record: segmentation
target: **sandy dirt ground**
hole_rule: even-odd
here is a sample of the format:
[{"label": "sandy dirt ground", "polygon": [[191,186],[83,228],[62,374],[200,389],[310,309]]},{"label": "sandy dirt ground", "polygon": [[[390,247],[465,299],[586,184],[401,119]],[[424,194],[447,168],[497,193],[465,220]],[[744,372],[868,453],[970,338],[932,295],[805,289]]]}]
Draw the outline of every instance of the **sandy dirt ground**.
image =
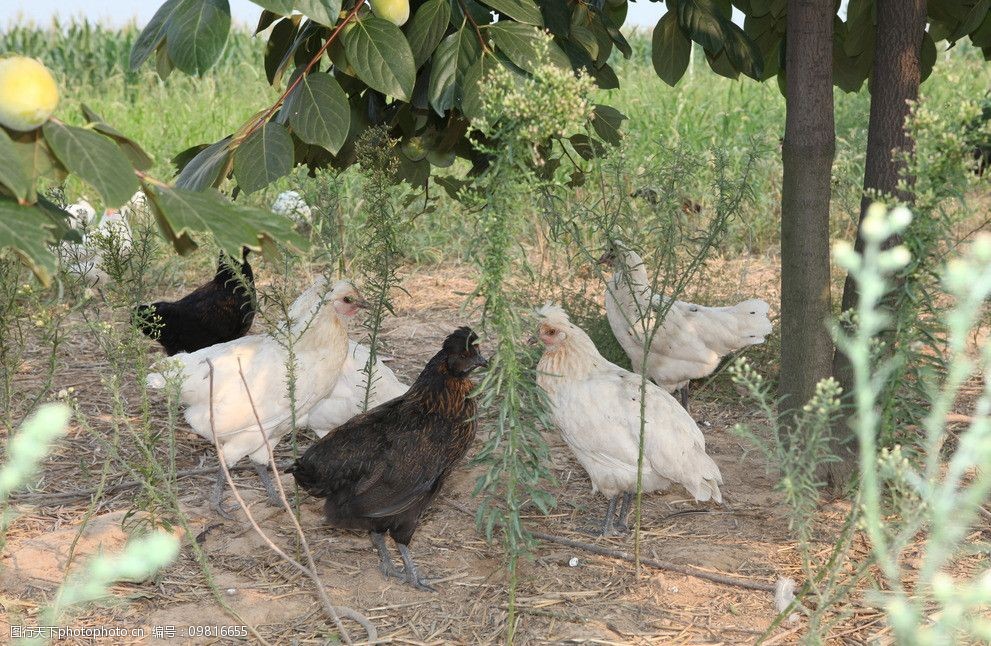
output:
[{"label": "sandy dirt ground", "polygon": [[[115,585],[113,597],[96,606],[73,610],[63,623],[71,627],[122,627],[144,633],[96,640],[72,637],[63,643],[228,643],[239,639],[199,635],[202,628],[250,624],[271,644],[317,644],[334,635],[308,580],[274,554],[242,519],[226,521],[211,513],[207,503],[212,474],[184,477],[178,483],[181,508],[189,518],[189,532],[178,560],[152,581]],[[519,569],[517,643],[752,644],[774,620],[773,595],[649,567],[563,545],[542,541]],[[506,574],[499,544],[488,544],[462,509],[474,510],[479,503],[470,495],[481,467],[462,464],[420,526],[411,547],[423,570],[436,582],[437,594],[417,591],[379,574],[376,555],[367,536],[322,527],[319,500],[303,498],[301,521],[332,602],[361,611],[377,628],[380,641],[411,644],[496,643],[503,640],[507,621]],[[11,626],[34,625],[68,571],[77,571],[90,555],[121,550],[133,525],[148,517],[133,511],[141,497],[134,488],[114,487],[130,478],[112,468],[100,498],[72,494],[98,485],[107,456],[93,435],[111,433],[111,408],[100,380],[107,369],[91,336],[82,334],[65,351],[53,389],[72,388],[93,429],[76,424],[45,464],[45,470],[28,495],[17,500],[0,565],[0,641],[6,641]],[[680,489],[644,497],[641,555],[767,585],[787,576],[801,578],[800,554],[788,527],[787,512],[760,457],[730,430],[738,423],[762,424],[724,374],[697,389],[692,411],[705,433],[708,451],[723,471],[725,504],[699,507]],[[458,309],[473,284],[457,266],[409,272],[382,338],[392,366],[403,380],[411,381],[448,332],[468,320]],[[530,529],[604,548],[633,552],[633,537],[592,538],[576,530],[600,519],[605,503],[556,433],[548,433],[558,506],[549,517],[534,513],[525,519]],[[721,303],[753,295],[778,302],[773,257],[714,262],[696,295]],[[293,529],[284,511],[268,506],[254,472],[237,471],[234,478],[263,529],[276,544],[294,553]],[[887,632],[881,613],[866,605],[854,605],[831,630],[829,643],[885,643]],[[816,526],[813,553],[828,555],[847,512],[843,501],[825,505]],[[177,434],[179,470],[216,466],[214,450],[188,431]],[[768,643],[795,644],[805,628],[804,619],[772,629]],[[209,581],[192,553],[191,538],[203,549],[212,577]],[[31,354],[21,375],[27,387],[41,357]],[[153,401],[152,415],[165,415],[162,401]],[[289,459],[285,442],[278,450],[279,460]],[[754,349],[759,356],[772,357],[770,349]],[[222,608],[220,600],[240,616],[236,619]],[[475,450],[487,430],[483,423]]]}]

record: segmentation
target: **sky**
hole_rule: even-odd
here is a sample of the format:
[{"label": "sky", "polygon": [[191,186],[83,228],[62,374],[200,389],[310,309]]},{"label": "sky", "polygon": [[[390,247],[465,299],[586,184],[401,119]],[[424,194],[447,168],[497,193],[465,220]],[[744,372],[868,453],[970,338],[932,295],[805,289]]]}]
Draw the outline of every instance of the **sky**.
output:
[{"label": "sky", "polygon": [[[0,26],[31,21],[45,25],[55,16],[66,18],[83,16],[112,24],[124,24],[133,18],[140,26],[147,22],[164,0],[101,0],[97,2],[90,0],[0,0]],[[653,26],[665,10],[663,3],[641,1],[631,4],[626,26]],[[232,15],[236,22],[254,26],[261,10],[259,6],[245,0],[230,0]]]}]

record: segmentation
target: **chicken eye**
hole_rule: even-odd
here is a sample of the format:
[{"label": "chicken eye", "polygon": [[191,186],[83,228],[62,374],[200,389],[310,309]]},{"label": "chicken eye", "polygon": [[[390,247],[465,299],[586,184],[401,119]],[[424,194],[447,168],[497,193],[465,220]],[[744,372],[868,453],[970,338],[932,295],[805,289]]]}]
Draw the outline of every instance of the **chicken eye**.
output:
[{"label": "chicken eye", "polygon": [[343,302],[346,304],[352,304],[354,299],[351,296],[347,296],[343,298]]}]

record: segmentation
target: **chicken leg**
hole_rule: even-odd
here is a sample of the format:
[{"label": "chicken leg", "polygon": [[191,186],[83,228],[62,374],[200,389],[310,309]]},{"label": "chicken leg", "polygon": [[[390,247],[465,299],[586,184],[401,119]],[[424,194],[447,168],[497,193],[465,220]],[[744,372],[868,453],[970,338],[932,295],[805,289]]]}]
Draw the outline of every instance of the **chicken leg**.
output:
[{"label": "chicken leg", "polygon": [[586,529],[584,532],[594,536],[608,536],[614,534],[614,520],[619,494],[610,498],[607,508],[606,513],[600,526]]},{"label": "chicken leg", "polygon": [[403,572],[395,567],[387,547],[384,534],[372,531],[370,535],[373,544],[377,550],[381,561],[380,566],[380,570],[385,576],[402,579],[406,578]]},{"label": "chicken leg", "polygon": [[623,494],[623,498],[619,513],[618,521],[616,527],[621,533],[629,533],[628,518],[632,506],[632,502],[635,495],[633,492],[628,492]]},{"label": "chicken leg", "polygon": [[690,382],[686,382],[684,386],[679,390],[679,399],[682,406],[685,410],[690,412],[689,405]]},{"label": "chicken leg", "polygon": [[224,506],[223,501],[226,484],[223,465],[218,470],[213,489],[209,500],[210,508],[222,517],[228,520],[234,520],[233,511],[239,508],[239,505],[234,505],[228,508]]},{"label": "chicken leg", "polygon": [[266,491],[267,498],[270,505],[277,507],[282,507],[282,501],[275,487],[271,476],[266,465],[261,465],[253,462],[254,468]]},{"label": "chicken leg", "polygon": [[436,592],[436,589],[431,586],[427,583],[425,578],[421,576],[413,560],[410,552],[408,546],[397,542],[396,544],[402,557],[405,566],[406,582],[415,588],[423,591]]}]

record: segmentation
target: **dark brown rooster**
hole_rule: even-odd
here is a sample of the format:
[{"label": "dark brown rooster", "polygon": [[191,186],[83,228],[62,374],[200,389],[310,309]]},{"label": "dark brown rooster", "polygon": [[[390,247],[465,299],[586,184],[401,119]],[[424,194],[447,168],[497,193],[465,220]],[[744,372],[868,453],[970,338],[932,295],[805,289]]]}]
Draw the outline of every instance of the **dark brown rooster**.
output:
[{"label": "dark brown rooster", "polygon": [[239,263],[222,252],[214,278],[181,299],[173,302],[164,301],[136,306],[132,316],[133,323],[146,335],[158,341],[169,356],[182,352],[192,352],[244,336],[251,327],[255,313],[253,271],[247,259],[249,251],[245,246],[242,252],[242,262]]},{"label": "dark brown rooster", "polygon": [[[466,454],[475,436],[476,403],[469,395],[475,385],[468,376],[473,369],[488,365],[477,348],[478,337],[469,327],[461,327],[446,338],[442,348],[427,364],[417,379],[405,394],[353,418],[310,447],[287,471],[293,474],[299,486],[314,496],[327,499],[324,507],[328,522],[335,527],[369,531],[380,557],[382,574],[401,578],[418,589],[433,590],[419,573],[408,548],[421,516],[453,468]],[[390,534],[403,558],[404,572],[395,567],[384,539],[385,532]]]}]

